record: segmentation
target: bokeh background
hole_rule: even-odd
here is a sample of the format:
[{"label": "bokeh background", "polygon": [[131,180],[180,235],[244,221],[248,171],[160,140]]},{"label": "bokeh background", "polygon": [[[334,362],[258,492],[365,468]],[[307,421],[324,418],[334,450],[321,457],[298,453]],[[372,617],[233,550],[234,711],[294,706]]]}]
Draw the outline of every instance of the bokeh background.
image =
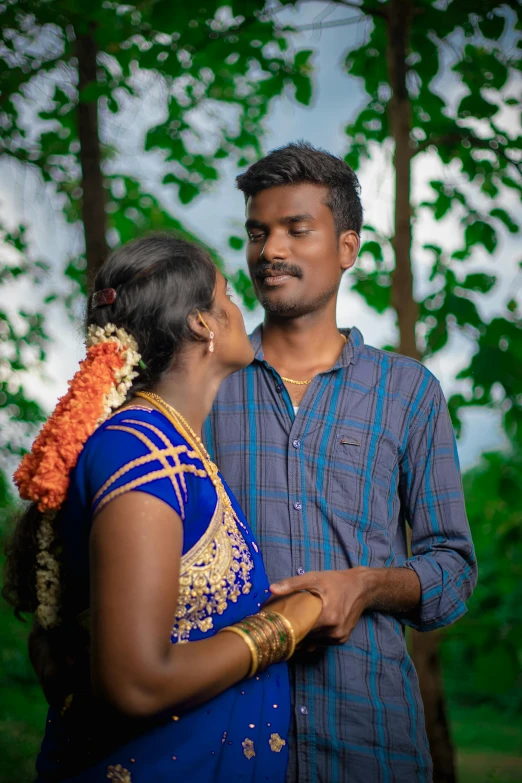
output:
[{"label": "bokeh background", "polygon": [[[205,243],[232,282],[250,330],[263,318],[244,270],[243,199],[233,186],[236,174],[270,149],[301,138],[345,158],[359,174],[366,216],[358,266],[344,279],[338,305],[339,326],[358,325],[369,343],[418,357],[441,379],[455,423],[470,520],[480,566],[480,580],[467,614],[454,628],[409,639],[421,680],[438,783],[522,782],[522,249],[520,242],[522,178],[522,6],[520,0],[331,0],[276,2],[200,0],[184,4],[161,0],[121,3],[108,0],[1,0],[0,11],[0,538],[7,538],[16,504],[10,477],[19,458],[74,373],[83,352],[81,318],[90,278],[111,247],[151,229],[176,230]],[[22,783],[33,780],[34,762],[45,720],[45,706],[25,653],[26,628],[0,603],[0,781]]]}]

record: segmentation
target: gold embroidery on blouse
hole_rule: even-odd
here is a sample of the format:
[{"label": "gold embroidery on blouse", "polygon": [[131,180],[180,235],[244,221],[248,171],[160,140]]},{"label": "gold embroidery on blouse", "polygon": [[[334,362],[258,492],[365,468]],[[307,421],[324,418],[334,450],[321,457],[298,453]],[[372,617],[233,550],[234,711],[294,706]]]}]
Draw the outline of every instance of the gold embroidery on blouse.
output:
[{"label": "gold embroidery on blouse", "polygon": [[131,774],[130,772],[119,764],[114,766],[112,765],[108,766],[106,776],[109,780],[114,781],[117,783],[132,783]]},{"label": "gold embroidery on blouse", "polygon": [[172,631],[173,641],[184,642],[189,640],[190,631],[197,628],[204,633],[213,628],[213,614],[223,614],[229,602],[236,603],[239,596],[250,592],[251,586],[248,575],[254,566],[249,549],[236,523],[235,515],[231,509],[224,508],[218,497],[215,511],[210,524],[206,531],[198,541],[181,559],[180,587],[176,620]]},{"label": "gold embroidery on blouse", "polygon": [[272,751],[278,753],[281,751],[282,747],[286,745],[286,741],[280,737],[279,733],[272,733],[270,737],[269,744]]},{"label": "gold embroidery on blouse", "polygon": [[[254,566],[249,548],[238,526],[245,527],[237,517],[229,501],[225,504],[218,496],[216,491],[217,502],[212,518],[205,532],[192,548],[181,557],[178,603],[172,631],[172,641],[177,642],[188,642],[192,630],[198,629],[202,632],[207,632],[213,628],[213,614],[223,614],[230,602],[236,603],[240,595],[250,593],[251,585],[249,575]],[[134,468],[156,461],[163,465],[161,469],[152,471],[113,490],[104,496],[98,506],[97,512],[115,497],[158,479],[169,477],[171,481],[184,519],[184,501],[188,500],[184,473],[190,473],[204,479],[209,475],[204,469],[180,461],[181,453],[200,462],[200,456],[186,445],[174,446],[163,432],[149,423],[126,418],[121,424],[109,425],[107,429],[123,431],[135,436],[149,449],[149,453],[131,461],[114,473],[97,493],[94,501],[119,479]],[[138,425],[153,431],[165,446],[161,449],[134,425]],[[171,466],[166,457],[171,457],[175,464]]]},{"label": "gold embroidery on blouse", "polygon": [[252,740],[248,738],[244,738],[246,739],[242,742],[243,752],[247,759],[250,759],[256,755],[254,748],[254,744]]},{"label": "gold embroidery on blouse", "polygon": [[[160,449],[145,435],[141,431],[129,426],[117,425],[111,425],[106,429],[123,431],[135,436],[149,449],[149,454],[132,460],[117,471],[109,478],[95,496],[93,503],[116,481],[123,475],[134,468],[153,461],[157,461],[163,466],[161,470],[152,471],[145,475],[135,479],[107,494],[100,503],[96,511],[98,512],[111,500],[125,492],[130,491],[149,482],[163,478],[170,478],[180,507],[182,519],[184,516],[184,503],[179,483],[186,498],[187,494],[184,473],[191,473],[200,477],[206,477],[207,473],[191,464],[181,463],[179,457],[180,453],[186,453],[189,458],[198,459],[196,452],[192,451],[185,445],[174,447],[161,431],[151,425],[132,420],[125,420],[125,423],[142,425],[156,432],[165,444],[165,448]],[[167,461],[167,455],[173,458],[175,465],[173,466]]]}]

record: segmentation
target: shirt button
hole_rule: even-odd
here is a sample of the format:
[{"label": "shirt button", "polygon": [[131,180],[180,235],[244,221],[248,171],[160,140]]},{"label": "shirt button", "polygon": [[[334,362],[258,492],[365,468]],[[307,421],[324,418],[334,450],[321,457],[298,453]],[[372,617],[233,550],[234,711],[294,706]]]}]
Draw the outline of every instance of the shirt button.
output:
[{"label": "shirt button", "polygon": [[300,440],[296,440],[298,439],[294,440],[292,444],[295,449],[298,449],[300,446]]},{"label": "shirt button", "polygon": [[300,708],[300,713],[305,716],[308,715],[308,708],[304,705],[303,704]]},{"label": "shirt button", "polygon": [[299,575],[303,575],[305,574],[305,570],[303,567],[299,567],[296,569],[296,573]]},{"label": "shirt button", "polygon": [[302,504],[299,502],[295,502],[293,505],[294,509],[297,510],[301,510],[302,508]]},{"label": "shirt button", "polygon": [[278,393],[282,393],[284,388],[284,386],[283,385],[278,383],[275,388]]}]

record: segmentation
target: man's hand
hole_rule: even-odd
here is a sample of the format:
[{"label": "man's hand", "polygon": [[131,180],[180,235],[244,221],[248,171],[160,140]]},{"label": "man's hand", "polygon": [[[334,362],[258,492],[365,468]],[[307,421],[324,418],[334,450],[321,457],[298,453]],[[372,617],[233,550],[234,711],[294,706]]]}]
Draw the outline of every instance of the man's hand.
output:
[{"label": "man's hand", "polygon": [[310,635],[335,644],[344,644],[348,639],[363,611],[367,608],[370,595],[368,587],[367,574],[373,569],[357,567],[349,570],[337,571],[311,572],[301,576],[289,578],[271,585],[270,589],[275,597],[286,595],[305,589],[322,599],[323,609]]},{"label": "man's hand", "polygon": [[290,594],[300,590],[306,590],[321,598],[323,605],[322,611],[310,635],[335,644],[345,644],[363,612],[368,609],[392,614],[396,613],[403,614],[415,611],[419,606],[421,598],[420,582],[416,572],[406,567],[394,568],[370,568],[359,566],[351,569],[338,571],[311,572],[300,576],[292,577],[273,584],[270,588],[273,595],[277,597]]}]

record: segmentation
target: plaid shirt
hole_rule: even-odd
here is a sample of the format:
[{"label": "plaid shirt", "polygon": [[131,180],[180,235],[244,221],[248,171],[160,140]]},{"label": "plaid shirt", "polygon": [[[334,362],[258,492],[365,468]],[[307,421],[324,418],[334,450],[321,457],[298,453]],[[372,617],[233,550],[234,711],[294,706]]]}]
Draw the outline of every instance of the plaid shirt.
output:
[{"label": "plaid shirt", "polygon": [[[320,648],[315,654],[305,655],[291,667],[294,697],[288,780],[303,783],[346,781],[350,783],[426,783],[431,780],[431,766],[417,677],[405,646],[404,623],[426,632],[452,623],[466,611],[465,603],[476,581],[476,564],[466,516],[454,434],[439,383],[423,365],[414,360],[365,345],[361,333],[355,328],[346,331],[348,341],[334,368],[313,378],[296,415],[280,375],[263,359],[260,326],[251,337],[256,359],[249,367],[229,377],[221,387],[205,429],[206,443],[243,509],[257,537],[270,581],[315,570],[345,569],[361,565],[373,567],[404,566],[416,571],[421,584],[422,601],[415,617],[398,617],[376,612],[365,612],[345,646]],[[407,558],[406,519],[412,526],[412,557]]]}]

